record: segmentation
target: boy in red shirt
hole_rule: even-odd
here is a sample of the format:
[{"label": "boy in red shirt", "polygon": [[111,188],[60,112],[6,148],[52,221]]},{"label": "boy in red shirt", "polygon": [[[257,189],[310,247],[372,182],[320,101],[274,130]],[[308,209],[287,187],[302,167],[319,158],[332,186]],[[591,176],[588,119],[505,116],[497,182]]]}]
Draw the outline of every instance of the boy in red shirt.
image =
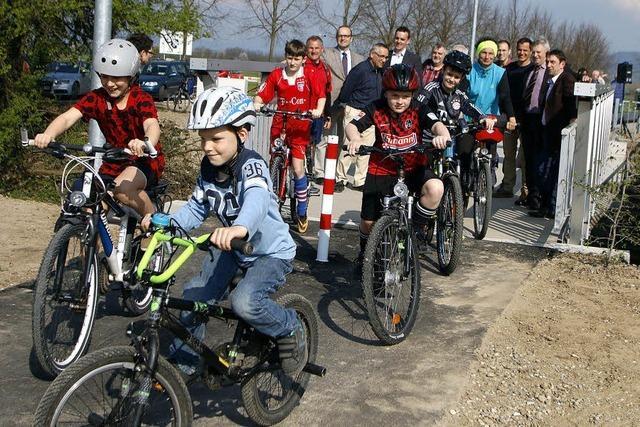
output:
[{"label": "boy in red shirt", "polygon": [[[157,113],[152,97],[143,91],[136,82],[140,64],[139,54],[133,43],[120,39],[113,39],[100,46],[96,52],[93,62],[94,71],[99,75],[102,87],[89,92],[72,107],[54,119],[44,132],[35,136],[35,145],[42,149],[82,118],[85,122],[95,118],[105,138],[107,143],[116,148],[129,148],[133,154],[128,161],[121,163],[103,163],[98,173],[114,179],[114,195],[119,201],[133,208],[142,216],[154,212],[154,206],[144,189],[156,185],[163,171],[165,162],[159,142],[160,132]],[[154,160],[144,155],[145,144],[144,137],[155,147],[158,155]]]},{"label": "boy in red shirt", "polygon": [[[305,74],[302,64],[305,53],[305,46],[301,41],[293,39],[285,44],[285,67],[276,69],[272,71],[260,88],[254,100],[254,106],[257,111],[266,103],[277,97],[277,108],[284,111],[297,112],[310,112],[313,118],[319,118],[323,111],[326,99],[325,90],[320,81]],[[298,231],[302,233],[306,232],[308,226],[307,213],[307,194],[308,182],[304,170],[305,150],[310,141],[310,121],[289,117],[286,124],[286,133],[292,156],[292,164],[294,171],[294,187],[296,195],[297,205]],[[281,115],[275,114],[271,129],[271,143],[280,135],[283,125],[283,119]]]}]

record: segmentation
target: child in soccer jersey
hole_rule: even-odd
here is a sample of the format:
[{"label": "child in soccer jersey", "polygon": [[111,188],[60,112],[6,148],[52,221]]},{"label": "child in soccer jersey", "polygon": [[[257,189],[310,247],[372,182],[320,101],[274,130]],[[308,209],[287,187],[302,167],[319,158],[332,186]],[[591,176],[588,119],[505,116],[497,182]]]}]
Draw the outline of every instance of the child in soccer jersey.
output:
[{"label": "child in soccer jersey", "polygon": [[[285,283],[285,275],[291,272],[296,246],[280,215],[267,165],[257,152],[244,148],[250,129],[257,122],[251,99],[237,89],[225,87],[203,91],[192,108],[187,128],[198,131],[204,156],[201,162],[200,173],[192,197],[171,219],[187,231],[200,226],[209,215],[216,215],[223,226],[215,229],[210,239],[215,248],[212,259],[206,256],[200,274],[190,280],[184,288],[183,298],[196,301],[219,301],[226,293],[228,284],[240,267],[246,270],[244,278],[229,295],[232,308],[237,315],[260,332],[276,339],[279,348],[282,367],[286,373],[298,373],[307,361],[305,331],[294,309],[285,309],[268,297]],[[200,357],[183,342],[177,339],[172,346],[172,357],[183,371],[189,374],[196,372]],[[182,312],[181,320],[197,338],[204,339],[206,325],[190,312]],[[255,247],[251,256],[231,251],[230,241],[235,238],[246,238]],[[141,223],[145,230],[149,225],[151,216],[146,216]]]},{"label": "child in soccer jersey", "polygon": [[[136,80],[140,65],[139,53],[132,43],[121,39],[113,39],[99,47],[93,60],[94,71],[99,75],[102,87],[89,92],[72,107],[54,119],[44,132],[35,136],[35,145],[43,148],[82,118],[85,122],[95,118],[105,138],[107,143],[116,148],[129,148],[133,154],[128,161],[120,163],[103,163],[99,170],[101,175],[113,178],[115,184],[114,195],[119,201],[135,209],[141,216],[154,211],[154,207],[148,195],[144,190],[157,184],[164,168],[165,161],[159,141],[160,133],[157,111],[152,97],[141,89]],[[156,149],[158,156],[153,160],[144,154],[145,144],[145,136]]]},{"label": "child in soccer jersey", "polygon": [[[411,67],[405,64],[396,64],[386,69],[382,77],[383,97],[366,107],[360,117],[356,118],[344,128],[349,142],[349,154],[354,155],[362,144],[360,133],[372,126],[376,129],[374,146],[386,149],[396,149],[400,152],[422,143],[422,133],[424,129],[432,130],[434,137],[432,143],[435,148],[444,149],[451,137],[447,129],[432,112],[413,99],[413,94],[420,87],[418,73]],[[395,162],[381,154],[373,152],[370,157],[367,174],[364,185],[361,212],[360,235],[360,251],[356,268],[361,269],[365,247],[375,221],[380,217],[382,208],[380,200],[386,195],[390,194],[397,180],[397,167]],[[427,156],[417,153],[409,153],[404,156],[405,181],[411,190],[420,195],[414,209],[413,220],[419,225],[424,225],[434,216],[444,190],[442,182],[427,165]]]},{"label": "child in soccer jersey", "polygon": [[[310,112],[313,118],[319,118],[322,114],[326,100],[325,89],[319,79],[314,79],[305,74],[302,65],[306,50],[304,44],[298,40],[291,40],[285,44],[285,67],[276,69],[270,73],[266,80],[260,87],[258,93],[254,99],[254,106],[258,111],[265,103],[269,103],[276,95],[278,109],[291,112]],[[298,230],[301,234],[306,232],[308,226],[307,213],[307,194],[308,182],[304,168],[305,154],[306,148],[310,141],[310,121],[289,117],[286,124],[286,133],[291,151],[294,174],[294,183],[297,205]],[[274,117],[271,129],[271,143],[280,136],[283,125],[283,117],[277,113]],[[316,105],[312,105],[311,100],[317,100]]]}]

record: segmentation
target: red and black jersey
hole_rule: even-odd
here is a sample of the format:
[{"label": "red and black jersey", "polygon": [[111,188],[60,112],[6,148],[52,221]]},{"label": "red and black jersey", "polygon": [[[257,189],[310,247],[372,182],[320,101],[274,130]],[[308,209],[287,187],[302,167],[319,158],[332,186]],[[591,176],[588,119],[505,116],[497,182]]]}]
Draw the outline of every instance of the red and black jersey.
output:
[{"label": "red and black jersey", "polygon": [[301,112],[305,112],[316,107],[310,100],[324,97],[324,89],[321,85],[322,82],[317,79],[311,79],[304,71],[304,67],[301,67],[299,71],[293,76],[288,78],[286,71],[282,68],[278,68],[271,72],[265,81],[260,87],[257,95],[267,104],[277,95],[277,101],[278,109],[293,112],[297,111]]},{"label": "red and black jersey", "polygon": [[[146,119],[159,117],[152,97],[141,89],[139,85],[133,85],[128,96],[126,107],[121,110],[117,108],[104,88],[99,88],[88,93],[73,106],[82,113],[84,122],[95,118],[105,138],[107,143],[116,148],[126,148],[132,139],[138,139],[143,140],[145,136],[143,123]],[[131,162],[115,163],[103,163],[99,172],[109,176],[117,176],[135,160],[149,163],[151,169],[159,179],[164,168],[165,160],[160,143],[155,146],[158,153],[157,158],[153,159],[147,157],[139,158],[131,156]]]},{"label": "red and black jersey", "polygon": [[[427,108],[412,100],[409,108],[399,115],[392,112],[388,107],[386,99],[381,99],[368,106],[362,111],[362,115],[350,122],[356,126],[359,132],[363,132],[371,126],[375,127],[375,146],[385,149],[395,149],[402,151],[422,143],[422,129],[430,129],[437,121]],[[372,153],[369,160],[368,175],[397,175],[397,164],[392,160],[379,153]],[[428,163],[425,155],[417,153],[410,153],[405,156],[405,171],[409,172]]]}]

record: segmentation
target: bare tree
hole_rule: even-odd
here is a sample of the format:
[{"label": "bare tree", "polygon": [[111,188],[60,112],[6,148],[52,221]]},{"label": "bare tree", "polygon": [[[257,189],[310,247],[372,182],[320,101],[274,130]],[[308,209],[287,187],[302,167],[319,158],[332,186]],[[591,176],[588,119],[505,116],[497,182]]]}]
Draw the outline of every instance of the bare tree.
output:
[{"label": "bare tree", "polygon": [[[330,4],[328,2],[321,0],[314,0],[313,9],[317,18],[330,26],[336,31],[338,27],[346,25],[350,27],[354,26],[362,14],[363,10],[369,6],[370,0],[345,0],[341,1],[342,9],[332,9]],[[327,6],[329,6],[329,11],[327,11]]]},{"label": "bare tree", "polygon": [[382,42],[390,46],[393,42],[396,27],[406,24],[412,4],[409,0],[368,0],[367,7],[363,9],[356,26],[359,34],[362,39],[372,43],[377,42]]},{"label": "bare tree", "polygon": [[252,13],[252,18],[244,21],[248,23],[242,27],[243,31],[257,30],[265,34],[269,37],[269,61],[273,60],[276,40],[281,33],[287,29],[294,29],[299,26],[298,19],[311,5],[311,0],[244,0],[244,3],[248,6]]},{"label": "bare tree", "polygon": [[411,39],[412,49],[422,57],[430,52],[430,48],[434,42],[433,37],[433,32],[434,21],[433,16],[434,4],[434,0],[415,1],[409,13],[408,21],[408,25],[412,30]]}]

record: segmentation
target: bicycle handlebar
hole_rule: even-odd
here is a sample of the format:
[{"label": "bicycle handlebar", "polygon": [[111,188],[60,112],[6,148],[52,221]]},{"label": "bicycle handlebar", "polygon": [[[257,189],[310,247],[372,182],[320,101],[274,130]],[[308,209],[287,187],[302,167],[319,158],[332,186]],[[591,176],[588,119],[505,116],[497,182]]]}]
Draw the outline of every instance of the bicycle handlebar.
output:
[{"label": "bicycle handlebar", "polygon": [[[429,151],[441,150],[427,144],[432,141],[427,141],[427,143],[418,144],[413,146],[408,149],[404,150],[392,149],[385,149],[374,146],[366,146],[364,145],[360,146],[357,155],[368,155],[375,152],[380,154],[387,155],[401,155],[411,153],[418,153],[423,154]],[[342,148],[343,150],[348,151],[348,145],[343,145]],[[447,141],[447,147],[451,146],[451,141]]]},{"label": "bicycle handlebar", "polygon": [[286,116],[292,116],[301,119],[306,119],[311,120],[313,118],[310,112],[291,111],[287,111],[269,108],[264,106],[258,111],[263,115],[268,116],[272,116],[276,114],[280,114]]}]

